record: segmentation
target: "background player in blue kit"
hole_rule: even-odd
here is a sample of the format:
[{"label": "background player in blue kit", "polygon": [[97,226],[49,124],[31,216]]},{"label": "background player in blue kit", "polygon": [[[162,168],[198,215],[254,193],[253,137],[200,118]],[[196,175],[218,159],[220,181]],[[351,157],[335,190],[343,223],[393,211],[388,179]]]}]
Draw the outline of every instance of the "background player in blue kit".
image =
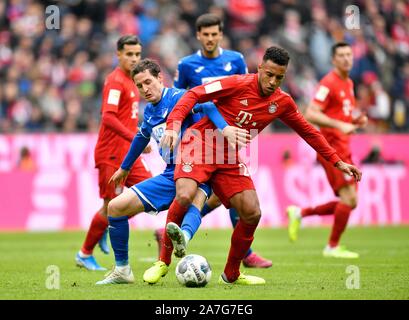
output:
[{"label": "background player in blue kit", "polygon": [[[119,196],[109,202],[108,207],[109,232],[112,246],[115,256],[116,267],[101,281],[97,281],[98,285],[129,283],[134,282],[134,277],[128,261],[129,224],[127,219],[141,212],[157,212],[168,209],[174,198],[176,189],[173,177],[175,167],[173,153],[168,150],[161,150],[161,154],[165,159],[167,166],[163,173],[137,184],[126,190]],[[144,59],[132,70],[132,78],[135,82],[142,97],[150,103],[145,107],[144,120],[139,131],[133,140],[129,150],[119,169],[115,172],[109,181],[117,184],[122,183],[126,179],[133,164],[148,144],[152,136],[159,143],[165,129],[167,117],[173,107],[186,91],[174,88],[164,88],[159,65],[150,59]],[[244,144],[249,137],[244,130],[228,125],[212,103],[207,103],[200,106],[201,108],[222,132],[229,141],[237,141],[239,146]],[[144,280],[150,283],[155,283],[168,272],[168,265],[161,263],[160,268],[159,279],[151,279],[149,272],[144,276]],[[186,128],[202,117],[192,114],[183,124],[183,128]],[[207,185],[200,185],[201,190],[207,194],[211,191]]]},{"label": "background player in blue kit", "polygon": [[[200,43],[202,48],[195,53],[180,60],[174,81],[174,87],[186,89],[201,85],[217,79],[236,74],[244,74],[248,72],[247,67],[242,54],[236,51],[227,50],[220,47],[220,43],[223,37],[223,22],[219,17],[213,14],[202,14],[196,21],[196,36]],[[201,222],[201,218],[222,204],[219,200],[213,193],[210,198],[206,203],[201,210],[197,209],[187,222],[191,224],[188,241],[194,235]],[[250,248],[243,261],[243,265],[247,267],[264,268],[272,267],[272,262],[258,255]],[[230,217],[233,227],[237,224],[239,218],[235,209],[229,209]],[[155,234],[160,250],[161,240],[163,229],[157,229]],[[196,209],[192,208],[193,212]]]}]

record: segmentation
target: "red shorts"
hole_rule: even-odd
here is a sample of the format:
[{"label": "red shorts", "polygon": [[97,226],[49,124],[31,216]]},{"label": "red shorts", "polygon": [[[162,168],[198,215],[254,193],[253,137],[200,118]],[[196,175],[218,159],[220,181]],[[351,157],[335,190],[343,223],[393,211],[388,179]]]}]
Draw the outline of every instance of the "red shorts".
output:
[{"label": "red shorts", "polygon": [[[121,193],[122,193],[123,187],[114,188],[116,187],[113,183],[109,184],[108,183],[113,174],[119,169],[112,165],[102,164],[97,167],[98,171],[99,186],[100,194],[100,198],[105,199],[112,199]],[[138,158],[135,162],[125,182],[125,186],[130,187],[136,184],[152,177],[150,170],[146,163],[142,158]]]},{"label": "red shorts", "polygon": [[[336,168],[333,164],[327,161],[318,154],[317,159],[322,165],[326,173],[329,182],[333,190],[335,195],[338,196],[338,191],[343,187],[350,185],[356,185],[356,182],[353,176],[350,176]],[[349,164],[353,164],[351,159],[352,158],[348,157],[342,160]]]},{"label": "red shorts", "polygon": [[234,164],[185,164],[184,163],[176,165],[174,177],[175,181],[180,178],[189,178],[194,180],[199,184],[210,181],[213,191],[219,198],[226,208],[230,208],[230,198],[236,194],[246,190],[255,190],[253,182],[249,174],[248,169],[244,163]]}]

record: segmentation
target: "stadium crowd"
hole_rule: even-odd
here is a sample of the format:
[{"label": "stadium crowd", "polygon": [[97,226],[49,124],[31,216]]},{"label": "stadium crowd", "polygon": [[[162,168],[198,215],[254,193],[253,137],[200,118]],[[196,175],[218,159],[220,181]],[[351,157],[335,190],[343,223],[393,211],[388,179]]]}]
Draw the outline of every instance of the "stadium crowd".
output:
[{"label": "stadium crowd", "polygon": [[[304,109],[311,99],[318,81],[331,68],[330,49],[334,42],[344,40],[352,45],[354,56],[354,67],[350,76],[355,81],[357,105],[367,112],[370,122],[366,132],[409,132],[409,2],[404,0],[362,0],[348,1],[326,0],[203,0],[147,0],[67,0],[61,1],[7,0],[0,3],[0,132],[53,132],[98,131],[100,104],[104,79],[117,63],[115,53],[116,40],[123,34],[137,34],[143,43],[143,56],[155,59],[160,63],[165,75],[165,84],[171,86],[178,59],[199,49],[195,36],[194,22],[201,13],[210,12],[220,15],[225,22],[223,47],[241,51],[245,57],[250,72],[255,72],[265,49],[274,44],[281,45],[289,51],[292,58],[283,88],[295,98],[300,108]],[[349,30],[345,28],[346,8],[350,3],[359,7],[359,28]],[[45,9],[51,5],[57,5],[59,10],[59,25],[57,29],[47,28],[46,20],[48,16]],[[277,131],[286,130],[284,125],[276,124],[270,130]]]}]

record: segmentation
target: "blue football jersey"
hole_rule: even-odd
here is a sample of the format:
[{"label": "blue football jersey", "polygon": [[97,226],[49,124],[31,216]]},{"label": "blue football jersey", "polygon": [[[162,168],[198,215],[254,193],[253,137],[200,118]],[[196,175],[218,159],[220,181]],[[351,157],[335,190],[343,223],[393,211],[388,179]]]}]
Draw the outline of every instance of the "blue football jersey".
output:
[{"label": "blue football jersey", "polygon": [[[164,88],[161,100],[156,104],[148,103],[145,108],[143,122],[140,128],[140,133],[146,138],[152,137],[159,144],[166,129],[166,123],[167,117],[177,102],[184,94],[187,90],[174,88]],[[183,135],[184,130],[202,118],[201,114],[191,114],[183,123],[181,133]],[[163,150],[159,149],[161,155],[167,163],[173,163],[173,153],[166,154],[162,154]]]},{"label": "blue football jersey", "polygon": [[207,58],[203,56],[200,50],[194,54],[183,58],[179,62],[174,81],[174,87],[184,89],[192,88],[224,77],[236,74],[243,74],[247,73],[247,67],[242,54],[235,51],[219,48],[219,56],[215,58]]}]

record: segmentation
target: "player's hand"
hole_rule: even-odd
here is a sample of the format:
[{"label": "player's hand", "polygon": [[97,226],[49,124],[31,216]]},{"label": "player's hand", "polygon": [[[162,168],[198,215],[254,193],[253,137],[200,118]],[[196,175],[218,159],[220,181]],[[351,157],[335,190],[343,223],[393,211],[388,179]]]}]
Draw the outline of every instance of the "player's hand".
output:
[{"label": "player's hand", "polygon": [[368,118],[365,114],[361,114],[360,116],[353,120],[353,124],[354,124],[360,128],[364,128],[367,124],[368,122]]},{"label": "player's hand", "polygon": [[173,150],[176,145],[178,138],[178,134],[176,131],[172,130],[165,130],[165,131],[160,143],[160,148]]},{"label": "player's hand", "polygon": [[124,184],[125,181],[130,171],[119,168],[113,175],[110,179],[108,183],[114,183],[115,185],[116,186]]},{"label": "player's hand", "polygon": [[222,130],[222,135],[227,139],[230,146],[231,146],[234,150],[238,144],[239,147],[245,147],[247,144],[251,139],[251,137],[247,130],[245,129],[238,128],[234,126],[227,126]]},{"label": "player's hand", "polygon": [[338,161],[335,165],[338,169],[346,173],[350,176],[353,176],[358,183],[360,181],[362,176],[362,172],[356,167],[353,165],[348,164],[342,161]]},{"label": "player's hand", "polygon": [[340,121],[337,127],[337,128],[345,134],[350,134],[356,131],[358,127],[358,125],[352,123],[344,122]]},{"label": "player's hand", "polygon": [[143,153],[150,153],[152,150],[152,148],[150,144],[148,144],[142,152]]}]

